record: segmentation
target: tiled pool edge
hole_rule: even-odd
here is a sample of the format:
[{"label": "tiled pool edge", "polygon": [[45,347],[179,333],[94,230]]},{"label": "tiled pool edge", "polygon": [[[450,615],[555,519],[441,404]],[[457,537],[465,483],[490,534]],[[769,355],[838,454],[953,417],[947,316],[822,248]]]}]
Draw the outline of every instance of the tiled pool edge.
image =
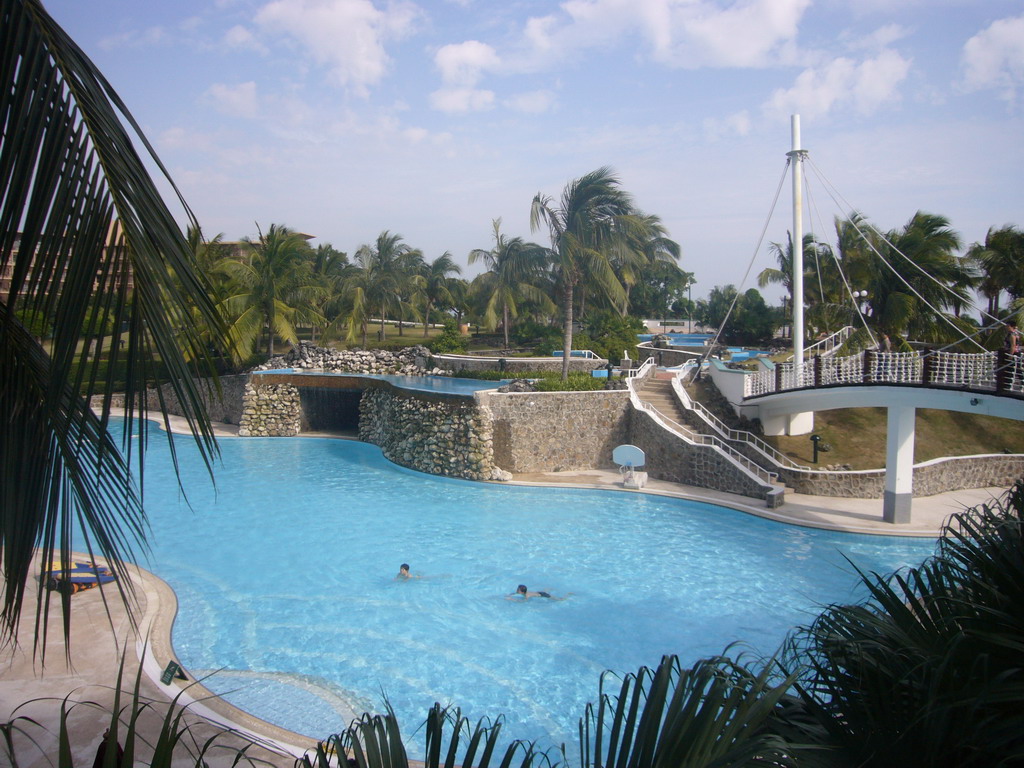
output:
[{"label": "tiled pool edge", "polygon": [[146,599],[146,611],[139,624],[139,633],[136,638],[136,655],[145,674],[170,701],[178,697],[179,704],[216,725],[238,732],[266,748],[294,757],[299,757],[316,748],[316,739],[284,729],[236,707],[195,679],[186,666],[180,665],[189,679],[184,681],[176,678],[166,685],[161,682],[161,675],[170,661],[181,664],[174,650],[172,639],[173,625],[177,615],[177,598],[173,588],[157,575],[136,565],[136,576]]}]

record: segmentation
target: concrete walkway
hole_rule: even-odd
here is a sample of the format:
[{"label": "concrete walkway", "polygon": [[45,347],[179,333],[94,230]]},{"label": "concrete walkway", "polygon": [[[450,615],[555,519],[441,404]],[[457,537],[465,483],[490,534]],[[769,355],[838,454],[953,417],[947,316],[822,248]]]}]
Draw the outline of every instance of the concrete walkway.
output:
[{"label": "concrete walkway", "polygon": [[[166,686],[159,682],[160,673],[174,657],[170,629],[176,612],[176,599],[166,584],[148,572],[136,568],[132,579],[137,597],[134,625],[114,590],[93,589],[71,597],[73,634],[68,663],[62,635],[59,603],[50,606],[45,668],[33,654],[34,612],[39,586],[34,580],[27,586],[26,613],[18,632],[18,648],[0,648],[0,723],[18,716],[32,716],[43,728],[25,725],[49,756],[55,755],[61,700],[99,703],[99,708],[83,703],[73,707],[69,721],[75,765],[90,765],[109,718],[120,661],[124,658],[125,687],[131,688],[142,665],[140,689],[144,697],[157,705],[144,719],[142,733],[154,739],[167,703],[179,693],[185,702],[206,698],[205,689],[176,681]],[[773,511],[745,497],[654,480],[642,491],[623,490],[616,471],[595,470],[517,475],[511,483],[609,489],[624,493],[645,492],[709,502],[786,523],[870,534],[935,537],[950,514],[988,500],[1003,489],[969,490],[914,500],[912,525],[896,526],[881,521],[882,499],[840,499],[787,493],[785,506]],[[189,705],[196,742],[200,743],[214,732],[203,718],[243,731],[264,744],[251,754],[273,766],[292,766],[296,755],[316,745],[310,740],[258,720],[214,697]],[[19,767],[37,768],[51,763],[22,736],[17,736]],[[230,765],[234,758],[229,751],[211,755],[210,765]],[[217,425],[218,438],[236,435],[237,427]],[[223,743],[229,747],[244,743],[230,738]],[[180,425],[172,418],[172,429]]]}]

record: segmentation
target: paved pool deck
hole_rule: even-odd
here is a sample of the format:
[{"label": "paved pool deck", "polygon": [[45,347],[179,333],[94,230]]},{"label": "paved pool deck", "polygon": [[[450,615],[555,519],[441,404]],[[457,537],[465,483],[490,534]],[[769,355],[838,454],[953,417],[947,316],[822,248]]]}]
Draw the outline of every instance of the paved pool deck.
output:
[{"label": "paved pool deck", "polygon": [[[175,680],[164,686],[159,674],[174,657],[170,633],[177,607],[174,593],[162,580],[142,569],[132,568],[131,579],[136,595],[133,621],[113,589],[92,589],[71,598],[72,628],[69,662],[62,634],[59,603],[51,604],[44,666],[33,652],[34,612],[39,585],[33,578],[27,586],[26,612],[18,632],[18,647],[0,647],[0,723],[22,714],[38,720],[46,730],[26,726],[50,755],[55,754],[61,701],[99,703],[103,710],[81,703],[72,708],[69,724],[75,765],[90,765],[107,723],[122,654],[126,688],[132,687],[141,667],[140,692],[156,706],[143,720],[142,734],[155,739],[161,713],[174,696],[181,695],[195,714],[189,719],[198,742],[214,733],[206,719],[240,730],[262,743],[251,754],[271,766],[293,766],[296,755],[316,746],[312,740],[265,723],[216,698],[205,700],[205,689]],[[706,501],[786,523],[869,534],[936,537],[944,521],[953,513],[988,500],[1005,489],[965,490],[914,499],[911,524],[896,526],[882,522],[881,499],[844,499],[788,493],[783,507],[769,511],[762,502],[727,493],[651,480],[643,491],[623,490],[618,472],[610,470],[517,474],[511,483],[545,486],[599,488],[625,493],[643,492]],[[19,736],[19,766],[37,768],[51,763]],[[210,755],[210,766],[230,765],[234,757],[228,752]],[[216,425],[217,437],[237,437],[237,427]],[[244,742],[228,737],[225,746],[238,746]],[[171,418],[172,429],[178,430],[184,422]]]}]

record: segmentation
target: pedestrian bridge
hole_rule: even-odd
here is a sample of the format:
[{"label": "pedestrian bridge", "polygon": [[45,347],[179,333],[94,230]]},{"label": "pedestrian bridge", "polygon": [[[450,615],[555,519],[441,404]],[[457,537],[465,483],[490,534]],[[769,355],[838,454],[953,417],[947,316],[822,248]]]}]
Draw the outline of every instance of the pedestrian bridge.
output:
[{"label": "pedestrian bridge", "polygon": [[777,364],[743,377],[742,413],[760,418],[766,434],[801,434],[793,428],[795,415],[842,408],[883,407],[888,410],[886,465],[886,486],[883,505],[884,519],[897,523],[910,522],[916,408],[932,408],[1024,420],[1024,355],[1011,355],[1004,352],[956,353],[941,351],[890,353],[868,351],[844,357],[817,356],[798,366],[792,362]]}]

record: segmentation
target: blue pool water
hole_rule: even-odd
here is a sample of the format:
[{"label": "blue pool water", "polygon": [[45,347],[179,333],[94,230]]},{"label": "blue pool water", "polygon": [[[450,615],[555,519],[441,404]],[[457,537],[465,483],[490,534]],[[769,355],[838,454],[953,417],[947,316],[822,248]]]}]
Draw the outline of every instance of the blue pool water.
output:
[{"label": "blue pool water", "polygon": [[[506,713],[508,737],[574,745],[578,720],[604,669],[630,671],[675,652],[688,664],[739,639],[759,652],[772,653],[792,625],[810,621],[820,605],[855,597],[855,578],[844,554],[864,569],[884,572],[921,561],[934,548],[931,540],[865,537],[790,527],[703,503],[603,491],[512,487],[432,477],[395,467],[373,446],[347,441],[306,438],[247,438],[220,441],[223,457],[214,492],[188,439],[176,438],[191,510],[179,494],[162,435],[151,440],[146,477],[146,501],[152,523],[150,568],[174,587],[180,603],[172,640],[181,661],[193,674],[222,669],[204,684],[259,717],[308,735],[322,737],[343,728],[339,700],[380,711],[386,693],[417,751],[423,735],[413,735],[433,701],[458,704],[472,719]],[[504,599],[519,583],[569,597],[562,601]],[[424,578],[399,583],[393,578],[403,561]]]},{"label": "blue pool water", "polygon": [[[666,333],[672,345],[677,346],[700,346],[713,337],[709,334],[671,333]],[[638,340],[641,342],[651,341],[655,334],[638,334]]]},{"label": "blue pool water", "polygon": [[286,369],[275,369],[257,372],[262,375],[284,374],[318,376],[339,376],[375,379],[387,381],[400,388],[419,391],[444,393],[471,394],[476,391],[496,388],[509,381],[493,381],[443,376],[424,376],[346,373],[336,374],[313,371]]}]

